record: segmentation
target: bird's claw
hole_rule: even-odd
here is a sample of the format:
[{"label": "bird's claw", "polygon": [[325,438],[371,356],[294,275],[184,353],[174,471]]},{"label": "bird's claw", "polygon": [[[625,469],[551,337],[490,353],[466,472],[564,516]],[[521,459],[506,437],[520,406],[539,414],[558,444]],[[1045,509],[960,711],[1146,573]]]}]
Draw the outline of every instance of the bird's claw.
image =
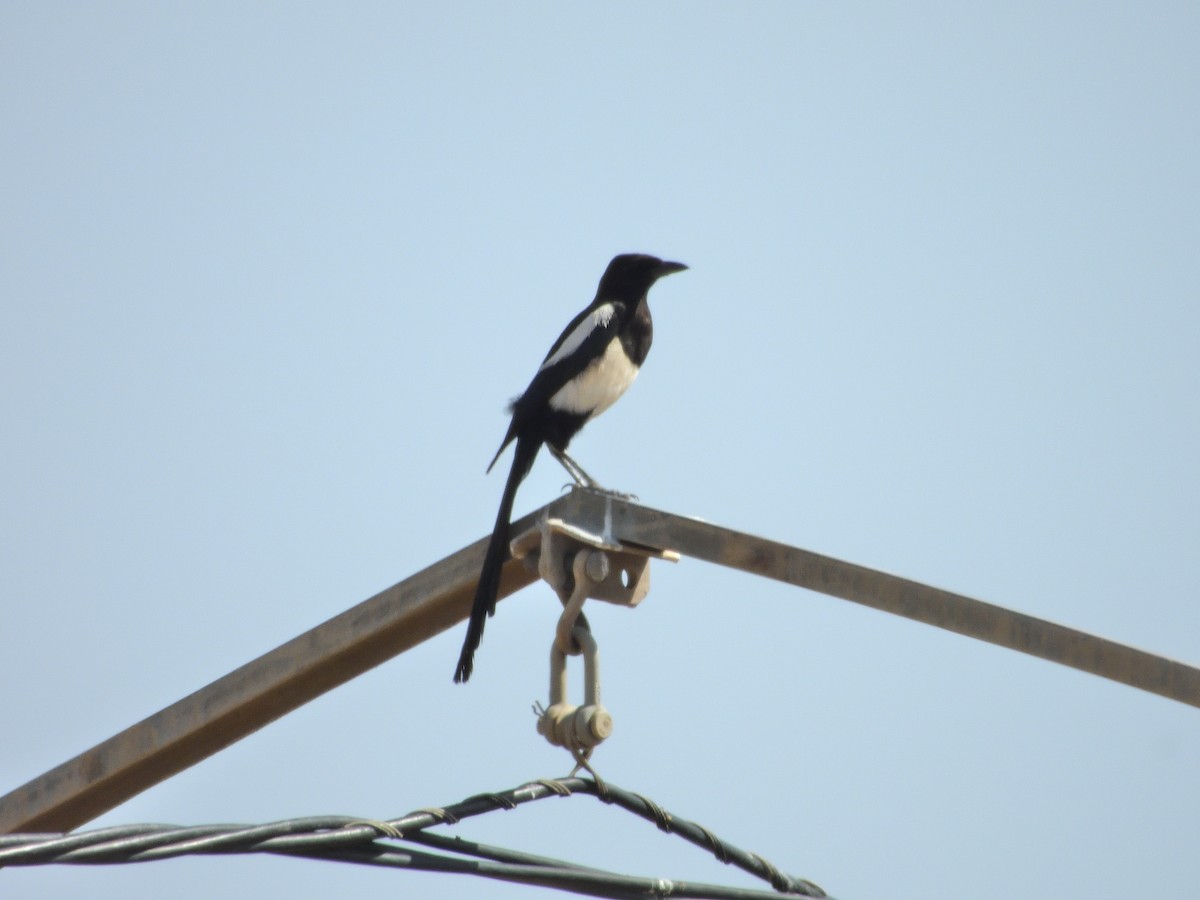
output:
[{"label": "bird's claw", "polygon": [[606,488],[598,484],[593,484],[589,485],[580,485],[581,488],[599,494],[613,497],[627,501],[640,501],[639,495],[632,493],[624,492],[612,489]]}]

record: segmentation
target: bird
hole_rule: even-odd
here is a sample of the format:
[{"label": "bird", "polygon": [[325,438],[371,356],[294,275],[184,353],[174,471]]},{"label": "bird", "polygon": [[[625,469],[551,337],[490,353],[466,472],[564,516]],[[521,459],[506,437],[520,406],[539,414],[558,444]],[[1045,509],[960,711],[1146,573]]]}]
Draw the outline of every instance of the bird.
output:
[{"label": "bird", "polygon": [[645,254],[619,254],[611,260],[600,280],[594,300],[570,321],[548,352],[525,391],[508,405],[512,416],[506,435],[487,469],[489,473],[507,447],[515,441],[512,465],[503,491],[493,531],[485,553],[454,681],[466,682],[472,674],[474,655],[481,640],[487,616],[494,615],[502,566],[509,554],[509,533],[514,499],[519,485],[528,474],[543,444],[580,487],[603,490],[566,452],[569,443],[586,423],[606,410],[631,386],[652,345],[653,325],[646,295],[659,278],[688,269],[686,265]]}]

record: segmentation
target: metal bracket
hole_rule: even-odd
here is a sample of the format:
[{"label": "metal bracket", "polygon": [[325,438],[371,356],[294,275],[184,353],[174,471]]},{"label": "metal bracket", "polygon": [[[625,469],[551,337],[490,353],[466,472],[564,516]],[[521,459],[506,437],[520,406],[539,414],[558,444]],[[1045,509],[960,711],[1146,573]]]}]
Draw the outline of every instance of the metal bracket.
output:
[{"label": "metal bracket", "polygon": [[[622,545],[611,536],[611,516],[606,514],[602,532],[598,534],[558,518],[543,517],[535,527],[515,537],[510,544],[511,553],[552,587],[564,605],[551,651],[550,706],[544,709],[534,708],[539,712],[538,731],[556,746],[563,746],[585,757],[612,732],[612,715],[600,704],[599,649],[585,621],[579,622],[583,604],[588,597],[628,607],[637,606],[649,591],[649,558],[678,561],[680,555],[675,551]],[[584,655],[585,677],[585,704],[580,708],[567,703],[567,655]]]},{"label": "metal bracket", "polygon": [[[548,583],[565,603],[573,587],[572,560],[579,551],[589,549],[603,551],[609,562],[608,570],[600,576],[589,590],[587,597],[625,606],[637,606],[649,591],[648,559],[657,558],[677,563],[681,556],[676,551],[624,544],[616,540],[611,531],[611,516],[606,514],[604,523],[599,523],[602,530],[596,532],[556,517],[542,517],[536,526],[514,537],[510,544],[512,556],[525,562],[526,566]],[[607,498],[606,513],[610,511],[611,498]]]}]

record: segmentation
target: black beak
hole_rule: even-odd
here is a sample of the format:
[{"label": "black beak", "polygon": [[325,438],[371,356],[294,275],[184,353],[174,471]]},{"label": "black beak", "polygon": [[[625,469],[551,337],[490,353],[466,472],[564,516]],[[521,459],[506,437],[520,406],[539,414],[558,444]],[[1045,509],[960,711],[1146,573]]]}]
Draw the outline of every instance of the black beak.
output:
[{"label": "black beak", "polygon": [[660,278],[668,275],[682,271],[687,270],[688,266],[679,262],[663,261],[659,264],[656,277]]}]

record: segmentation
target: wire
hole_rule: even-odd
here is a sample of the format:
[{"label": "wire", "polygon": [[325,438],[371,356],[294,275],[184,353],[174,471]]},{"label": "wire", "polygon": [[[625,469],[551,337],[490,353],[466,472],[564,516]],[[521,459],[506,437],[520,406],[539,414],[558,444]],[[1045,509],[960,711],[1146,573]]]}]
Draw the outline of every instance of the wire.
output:
[{"label": "wire", "polygon": [[[292,819],[261,825],[205,825],[184,827],[154,824],[115,826],[65,834],[30,834],[0,835],[0,867],[57,864],[85,865],[148,862],[188,855],[264,853],[386,867],[462,874],[557,889],[590,896],[617,898],[674,897],[713,900],[761,900],[778,896],[766,891],[619,874],[559,860],[426,832],[431,827],[551,797],[585,793],[632,813],[768,883],[779,893],[821,898],[827,895],[814,883],[785,874],[764,859],[721,840],[705,827],[672,815],[651,800],[612,785],[581,778],[534,781],[511,790],[477,795],[446,807],[421,809],[389,821],[363,820],[345,816],[318,816]],[[445,852],[433,853],[389,842],[397,839]]]}]

